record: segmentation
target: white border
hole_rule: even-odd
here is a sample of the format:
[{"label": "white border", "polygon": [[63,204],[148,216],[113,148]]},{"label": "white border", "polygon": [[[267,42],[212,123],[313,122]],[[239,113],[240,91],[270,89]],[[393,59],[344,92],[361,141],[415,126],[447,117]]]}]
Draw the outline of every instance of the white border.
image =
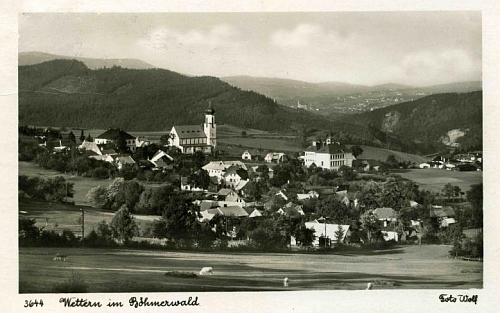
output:
[{"label": "white border", "polygon": [[[485,193],[485,239],[484,286],[483,290],[472,290],[467,292],[480,294],[478,304],[443,304],[438,301],[439,293],[458,293],[458,290],[422,290],[400,291],[375,290],[370,292],[356,291],[327,291],[274,293],[204,293],[142,294],[157,299],[167,296],[178,298],[197,295],[202,306],[193,308],[134,309],[125,307],[119,311],[130,312],[171,311],[236,312],[355,312],[359,311],[390,312],[465,312],[474,310],[480,312],[497,312],[500,305],[497,289],[500,277],[497,268],[499,255],[498,234],[499,211],[494,204],[500,186],[498,180],[499,168],[495,163],[499,151],[495,136],[498,132],[496,117],[499,117],[498,90],[500,86],[499,76],[500,2],[496,0],[472,1],[454,1],[450,0],[430,1],[393,0],[323,1],[234,1],[229,0],[165,1],[160,0],[140,1],[112,0],[73,1],[2,0],[0,4],[0,78],[1,136],[0,181],[2,188],[0,198],[1,208],[0,265],[2,288],[0,312],[18,312],[22,310],[30,310],[38,312],[66,311],[57,302],[60,296],[55,294],[42,296],[46,304],[43,308],[24,309],[23,305],[27,295],[18,295],[18,267],[17,220],[17,91],[17,14],[21,12],[214,12],[252,12],[265,11],[274,12],[297,11],[418,11],[481,10],[483,25],[483,81],[485,162],[484,171]],[[126,303],[132,294],[85,294],[86,298],[106,302],[109,298]],[[105,307],[96,310],[82,309],[69,309],[73,311],[106,311]]]}]

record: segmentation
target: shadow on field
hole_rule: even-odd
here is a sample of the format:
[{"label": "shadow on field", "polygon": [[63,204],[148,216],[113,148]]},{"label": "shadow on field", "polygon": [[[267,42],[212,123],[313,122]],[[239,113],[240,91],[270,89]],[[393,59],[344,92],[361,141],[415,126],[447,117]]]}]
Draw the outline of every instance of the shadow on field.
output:
[{"label": "shadow on field", "polygon": [[387,255],[399,254],[404,253],[403,248],[404,247],[398,246],[394,247],[377,250],[362,250],[364,249],[355,250],[341,251],[334,253],[338,255],[348,256],[361,255],[366,256]]}]

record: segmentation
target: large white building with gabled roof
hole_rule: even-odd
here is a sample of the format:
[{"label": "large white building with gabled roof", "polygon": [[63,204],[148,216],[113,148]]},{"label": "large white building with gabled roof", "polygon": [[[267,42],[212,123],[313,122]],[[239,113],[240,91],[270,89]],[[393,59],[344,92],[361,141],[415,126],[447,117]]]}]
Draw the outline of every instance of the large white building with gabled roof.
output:
[{"label": "large white building with gabled roof", "polygon": [[200,151],[206,153],[211,153],[216,148],[216,127],[214,114],[215,112],[210,106],[205,112],[205,121],[203,125],[185,125],[173,126],[169,136],[171,136],[170,145],[179,148],[182,153],[192,154],[197,151]]}]

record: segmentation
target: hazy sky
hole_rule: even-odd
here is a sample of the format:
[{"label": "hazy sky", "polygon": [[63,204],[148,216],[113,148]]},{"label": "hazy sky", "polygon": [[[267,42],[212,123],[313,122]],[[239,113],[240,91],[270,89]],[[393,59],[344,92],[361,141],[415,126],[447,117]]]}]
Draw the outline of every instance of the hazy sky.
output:
[{"label": "hazy sky", "polygon": [[19,51],[38,51],[63,55],[99,58],[137,58],[157,66],[190,75],[230,76],[243,75],[286,78],[314,82],[336,81],[370,85],[386,83],[400,83],[412,85],[426,85],[482,79],[481,12],[346,12],[300,13],[142,13],[135,14],[53,13],[21,14],[19,18]]}]

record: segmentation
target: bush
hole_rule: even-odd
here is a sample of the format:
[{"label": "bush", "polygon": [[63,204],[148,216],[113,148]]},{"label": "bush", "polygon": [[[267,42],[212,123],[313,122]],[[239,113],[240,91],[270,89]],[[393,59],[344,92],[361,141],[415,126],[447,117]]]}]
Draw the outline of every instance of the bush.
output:
[{"label": "bush", "polygon": [[186,278],[196,278],[198,277],[197,274],[196,274],[192,272],[186,272],[170,271],[172,272],[167,272],[166,271],[165,276],[171,277]]},{"label": "bush", "polygon": [[53,287],[53,291],[56,293],[83,293],[87,292],[88,285],[85,282],[82,275],[73,271],[72,270],[69,276],[65,282],[58,284]]}]

